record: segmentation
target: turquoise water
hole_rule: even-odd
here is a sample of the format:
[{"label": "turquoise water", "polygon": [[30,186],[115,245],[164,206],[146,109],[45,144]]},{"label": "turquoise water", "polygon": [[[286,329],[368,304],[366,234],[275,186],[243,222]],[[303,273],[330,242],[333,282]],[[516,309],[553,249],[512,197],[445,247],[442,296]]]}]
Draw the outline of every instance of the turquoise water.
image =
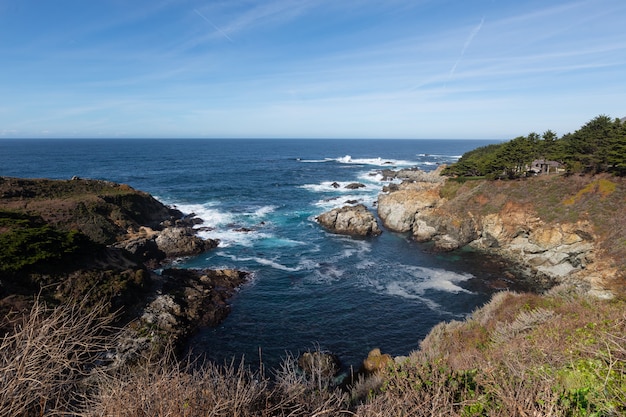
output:
[{"label": "turquoise water", "polygon": [[[502,283],[502,266],[470,252],[460,251],[450,254],[431,253],[428,245],[412,242],[407,235],[386,231],[378,238],[358,239],[328,234],[313,221],[316,215],[355,199],[371,208],[384,183],[377,172],[384,168],[418,167],[427,171],[454,161],[465,151],[494,142],[486,141],[381,140],[0,140],[0,176],[70,178],[75,175],[126,183],[204,220],[202,236],[221,239],[218,248],[200,256],[178,261],[179,268],[238,268],[253,272],[253,278],[232,300],[232,313],[219,327],[203,329],[191,340],[190,350],[219,362],[244,355],[251,362],[258,362],[261,351],[265,365],[274,366],[287,351],[294,353],[318,346],[336,353],[346,365],[357,365],[375,346],[392,355],[408,354],[435,324],[443,320],[460,319],[485,302],[494,291],[492,282]],[[342,187],[352,182],[362,182],[366,187],[352,191]],[[342,188],[331,187],[336,181]],[[506,284],[518,289],[513,281]]]}]

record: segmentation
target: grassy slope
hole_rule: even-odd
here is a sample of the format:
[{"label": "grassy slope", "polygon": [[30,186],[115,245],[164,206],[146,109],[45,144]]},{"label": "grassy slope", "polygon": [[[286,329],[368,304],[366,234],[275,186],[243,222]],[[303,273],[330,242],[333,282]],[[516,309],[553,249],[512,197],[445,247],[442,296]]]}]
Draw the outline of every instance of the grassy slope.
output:
[{"label": "grassy slope", "polygon": [[77,230],[83,233],[95,242],[108,244],[114,242],[118,236],[125,234],[128,228],[136,228],[140,225],[155,227],[163,220],[180,213],[171,210],[146,193],[135,190],[127,185],[95,180],[68,180],[24,179],[0,177],[0,209],[9,210],[39,216],[45,221],[58,228],[66,231]]}]

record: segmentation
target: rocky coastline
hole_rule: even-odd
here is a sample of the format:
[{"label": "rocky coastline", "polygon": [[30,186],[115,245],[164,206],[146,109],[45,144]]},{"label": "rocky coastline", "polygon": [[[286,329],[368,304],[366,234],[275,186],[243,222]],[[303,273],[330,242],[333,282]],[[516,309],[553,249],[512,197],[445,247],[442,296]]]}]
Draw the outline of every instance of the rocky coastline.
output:
[{"label": "rocky coastline", "polygon": [[[612,261],[598,245],[603,240],[594,229],[592,222],[582,216],[567,222],[559,221],[546,221],[538,214],[535,205],[523,199],[516,200],[512,191],[532,193],[530,188],[524,189],[529,183],[515,183],[507,193],[495,191],[495,183],[484,180],[470,185],[454,195],[445,195],[456,183],[440,174],[445,167],[441,166],[436,171],[426,172],[415,169],[385,170],[381,173],[386,180],[401,180],[384,187],[375,204],[375,210],[385,230],[401,233],[409,233],[417,242],[431,242],[436,251],[451,251],[466,247],[500,257],[509,264],[539,292],[561,283],[570,283],[600,298],[612,298],[610,281],[619,274]],[[362,224],[377,224],[374,215],[364,223],[363,207],[348,205],[320,215],[317,219],[320,224],[332,232],[360,236],[376,235],[383,232],[371,233]],[[550,196],[538,195],[537,202]]]},{"label": "rocky coastline", "polygon": [[[174,258],[196,255],[215,248],[219,241],[200,239],[195,233],[202,220],[164,205],[147,194],[122,184],[76,178],[71,180],[31,180],[2,177],[0,181],[0,210],[27,213],[60,230],[78,230],[94,244],[90,253],[82,253],[79,260],[51,273],[42,273],[36,270],[0,280],[0,309],[15,311],[20,302],[44,288],[43,295],[53,302],[62,302],[88,296],[107,300],[111,312],[123,308],[119,322],[125,326],[125,332],[111,356],[112,363],[119,366],[136,361],[147,352],[161,351],[169,347],[180,348],[198,327],[218,325],[230,312],[229,300],[250,277],[250,273],[236,270],[182,270],[170,267]],[[328,231],[361,238],[377,236],[385,230],[409,234],[419,242],[431,242],[435,250],[448,251],[467,246],[496,255],[515,265],[531,280],[539,292],[559,283],[567,282],[599,297],[609,298],[612,294],[606,285],[608,276],[614,272],[598,244],[601,240],[591,223],[582,219],[571,222],[549,222],[542,219],[532,205],[518,201],[502,193],[489,194],[494,184],[484,182],[450,189],[451,182],[440,175],[441,168],[431,173],[413,169],[381,172],[385,178],[396,180],[383,188],[373,211],[361,204],[350,204],[317,216],[317,222]]]},{"label": "rocky coastline", "polygon": [[[62,264],[37,263],[15,270],[8,269],[0,275],[0,313],[7,318],[18,316],[28,309],[29,302],[37,295],[51,303],[81,302],[88,306],[105,302],[109,312],[118,315],[117,324],[126,327],[111,356],[113,366],[121,366],[135,361],[150,352],[181,348],[198,327],[218,325],[230,312],[229,300],[250,277],[250,272],[234,270],[182,270],[171,267],[174,259],[199,254],[217,247],[219,241],[197,237],[194,227],[202,220],[164,205],[148,194],[125,185],[105,181],[76,178],[69,180],[25,179],[0,177],[0,210],[5,217],[26,216],[34,221],[33,231],[52,228],[58,233],[79,234],[85,242],[82,249],[63,260]],[[22,228],[21,223],[4,220],[1,230],[9,240],[12,235],[19,239]]]}]

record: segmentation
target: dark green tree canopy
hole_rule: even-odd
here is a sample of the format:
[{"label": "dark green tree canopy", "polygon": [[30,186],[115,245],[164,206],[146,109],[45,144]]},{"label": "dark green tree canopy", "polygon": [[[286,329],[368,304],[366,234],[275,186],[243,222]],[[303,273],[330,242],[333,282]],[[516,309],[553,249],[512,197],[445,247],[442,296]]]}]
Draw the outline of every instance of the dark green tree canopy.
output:
[{"label": "dark green tree canopy", "polygon": [[446,168],[443,174],[463,177],[514,178],[528,175],[533,161],[556,161],[568,172],[592,173],[609,172],[619,175],[626,175],[626,122],[603,115],[599,115],[573,133],[569,133],[559,138],[553,131],[549,130],[540,135],[534,132],[515,138],[510,141],[478,148],[464,154],[458,162]]}]

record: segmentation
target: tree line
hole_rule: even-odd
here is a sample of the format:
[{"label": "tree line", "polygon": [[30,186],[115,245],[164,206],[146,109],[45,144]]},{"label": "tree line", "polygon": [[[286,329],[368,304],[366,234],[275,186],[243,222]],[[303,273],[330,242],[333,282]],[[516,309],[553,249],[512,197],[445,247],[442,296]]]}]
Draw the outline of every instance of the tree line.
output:
[{"label": "tree line", "polygon": [[480,147],[464,154],[457,163],[451,165],[444,170],[445,175],[465,177],[507,178],[511,179],[529,175],[532,162],[537,160],[558,162],[561,169],[568,173],[594,173],[609,172],[621,176],[626,175],[626,119],[612,119],[605,115],[599,115],[573,133],[568,133],[559,138],[553,131],[549,130],[540,135],[534,132],[524,136],[517,137],[507,142]]}]

